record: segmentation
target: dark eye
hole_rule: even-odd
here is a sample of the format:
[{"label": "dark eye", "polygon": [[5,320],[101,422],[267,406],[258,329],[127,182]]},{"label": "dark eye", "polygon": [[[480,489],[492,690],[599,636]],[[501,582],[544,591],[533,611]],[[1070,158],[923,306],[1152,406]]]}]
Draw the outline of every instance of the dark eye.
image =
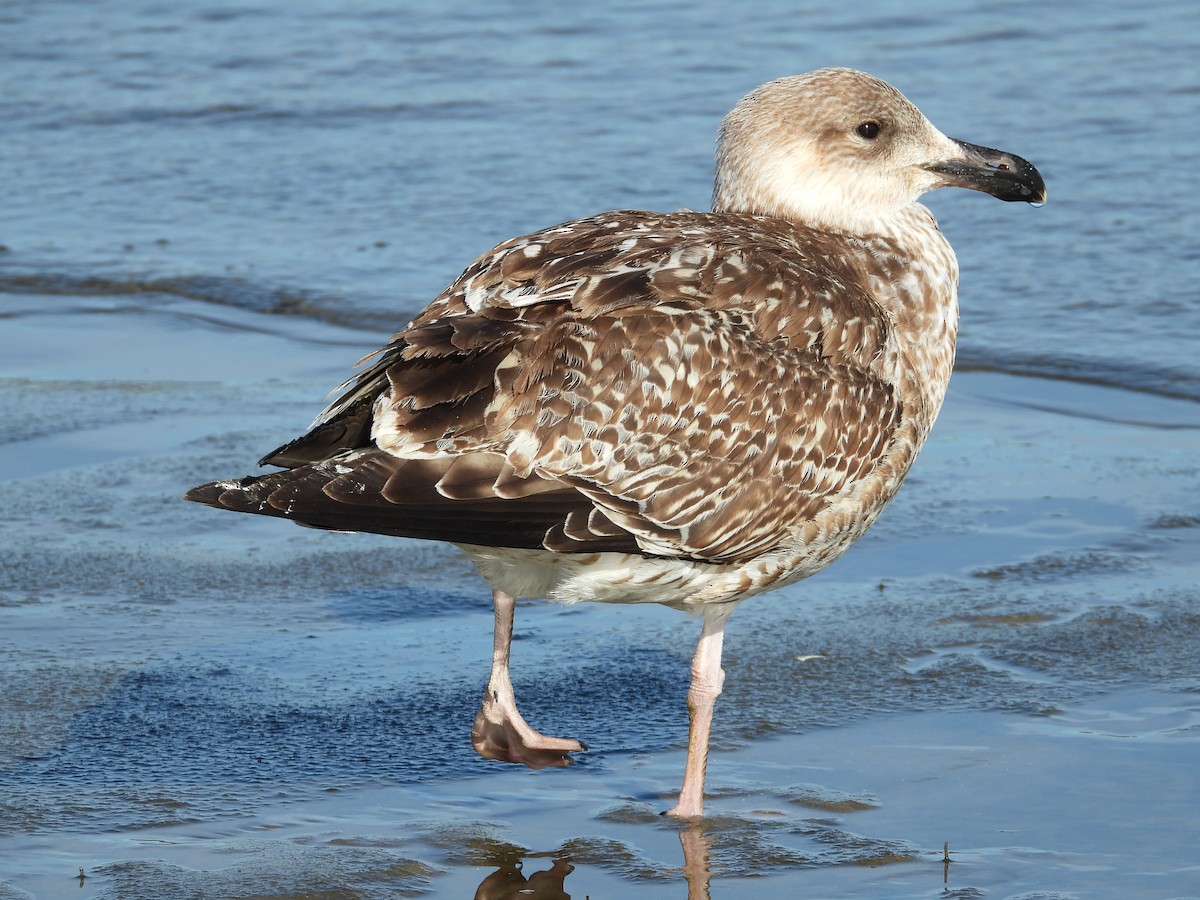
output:
[{"label": "dark eye", "polygon": [[880,134],[880,124],[874,121],[867,121],[858,125],[855,130],[858,135],[863,138],[869,140],[874,140]]}]

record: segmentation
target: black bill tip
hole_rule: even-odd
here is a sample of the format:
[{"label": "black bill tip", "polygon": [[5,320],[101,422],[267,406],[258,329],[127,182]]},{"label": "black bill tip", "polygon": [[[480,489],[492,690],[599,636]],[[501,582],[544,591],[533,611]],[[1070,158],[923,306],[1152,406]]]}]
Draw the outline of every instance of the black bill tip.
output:
[{"label": "black bill tip", "polygon": [[1046,201],[1046,185],[1038,170],[1023,158],[1007,152],[955,140],[959,151],[954,157],[926,165],[926,169],[941,176],[940,186],[962,187],[982,191],[1007,202],[1023,201],[1040,206]]}]

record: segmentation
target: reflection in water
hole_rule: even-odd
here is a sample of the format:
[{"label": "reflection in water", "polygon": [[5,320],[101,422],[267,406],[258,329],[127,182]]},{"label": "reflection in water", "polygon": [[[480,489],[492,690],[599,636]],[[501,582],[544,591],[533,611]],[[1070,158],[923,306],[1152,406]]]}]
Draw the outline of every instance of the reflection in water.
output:
[{"label": "reflection in water", "polygon": [[710,900],[710,887],[711,873],[709,867],[710,842],[708,836],[701,825],[695,824],[681,831],[679,836],[684,858],[684,873],[688,886],[688,900]]},{"label": "reflection in water", "polygon": [[[490,826],[475,825],[462,829],[440,830],[438,844],[455,848],[451,858],[495,869],[477,890],[476,898],[523,897],[569,897],[563,879],[576,868],[585,873],[574,878],[574,896],[587,896],[587,885],[599,872],[636,884],[672,885],[670,896],[682,896],[679,880],[686,882],[687,900],[708,900],[723,891],[712,887],[713,878],[754,878],[804,868],[850,866],[875,868],[930,858],[916,848],[894,840],[875,838],[844,828],[841,820],[878,807],[874,802],[806,785],[769,789],[775,801],[747,815],[716,815],[683,822],[662,816],[655,806],[634,801],[607,809],[598,817],[614,828],[629,829],[626,841],[611,835],[574,836],[561,841],[554,849],[535,852],[498,837]],[[525,877],[520,870],[522,859],[533,868],[548,859],[554,860],[553,868]],[[670,849],[677,835],[683,859]],[[745,792],[764,801],[762,792]],[[723,795],[726,800],[739,792],[730,790]]]},{"label": "reflection in water", "polygon": [[475,900],[509,900],[513,898],[534,898],[538,900],[570,900],[570,895],[565,892],[564,880],[575,868],[564,859],[555,859],[550,869],[536,872],[527,877],[521,872],[521,860],[515,858],[504,863],[481,883],[475,893]]},{"label": "reflection in water", "polygon": [[[518,855],[508,855],[494,863],[499,867],[486,877],[475,892],[475,900],[515,900],[519,898],[535,898],[539,900],[571,900],[565,888],[565,879],[575,868],[567,859],[560,857],[554,858],[551,868],[536,872],[526,877],[522,870],[522,861]],[[679,837],[683,852],[683,874],[688,886],[687,900],[711,900],[710,889],[711,873],[709,865],[710,839],[702,825],[697,823],[680,830]]]}]

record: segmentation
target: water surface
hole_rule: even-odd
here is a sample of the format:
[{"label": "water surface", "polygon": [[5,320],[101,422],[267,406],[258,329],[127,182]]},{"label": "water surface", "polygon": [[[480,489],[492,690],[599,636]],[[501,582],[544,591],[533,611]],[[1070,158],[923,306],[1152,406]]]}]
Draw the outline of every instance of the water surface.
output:
[{"label": "water surface", "polygon": [[[322,3],[13,2],[0,8],[5,153],[0,156],[0,883],[0,897],[466,896],[524,889],[583,897],[685,897],[772,897],[1200,897],[1195,808],[1200,792],[1200,552],[1200,376],[1195,142],[1200,16],[1193,3],[1105,4],[863,4],[840,11],[793,3],[746,3],[732,22],[720,3],[590,5]],[[860,66],[897,84],[948,134],[1026,155],[1047,175],[1051,202],[1039,211],[959,191],[929,198],[962,261],[963,352],[941,421],[901,494],[867,538],[830,571],[742,606],[732,620],[710,772],[710,817],[695,831],[661,818],[682,771],[687,662],[699,625],[672,610],[521,605],[514,654],[516,689],[534,725],[584,739],[592,750],[568,770],[534,773],[478,761],[466,740],[489,654],[491,613],[483,585],[451,548],[221,515],[176,499],[194,482],[253,471],[253,461],[307,424],[330,389],[476,255],[502,238],[603,208],[706,206],[716,122],[739,96],[766,79],[829,64]]]}]

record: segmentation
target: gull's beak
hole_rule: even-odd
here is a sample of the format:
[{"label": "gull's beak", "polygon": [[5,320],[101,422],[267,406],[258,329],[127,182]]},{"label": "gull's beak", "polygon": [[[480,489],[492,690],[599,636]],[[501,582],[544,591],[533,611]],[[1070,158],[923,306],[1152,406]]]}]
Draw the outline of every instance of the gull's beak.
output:
[{"label": "gull's beak", "polygon": [[962,187],[985,192],[1005,201],[1024,201],[1036,204],[1045,203],[1046,186],[1038,170],[1025,159],[1009,153],[952,139],[957,151],[951,158],[925,165],[926,169],[941,176],[938,186]]}]

